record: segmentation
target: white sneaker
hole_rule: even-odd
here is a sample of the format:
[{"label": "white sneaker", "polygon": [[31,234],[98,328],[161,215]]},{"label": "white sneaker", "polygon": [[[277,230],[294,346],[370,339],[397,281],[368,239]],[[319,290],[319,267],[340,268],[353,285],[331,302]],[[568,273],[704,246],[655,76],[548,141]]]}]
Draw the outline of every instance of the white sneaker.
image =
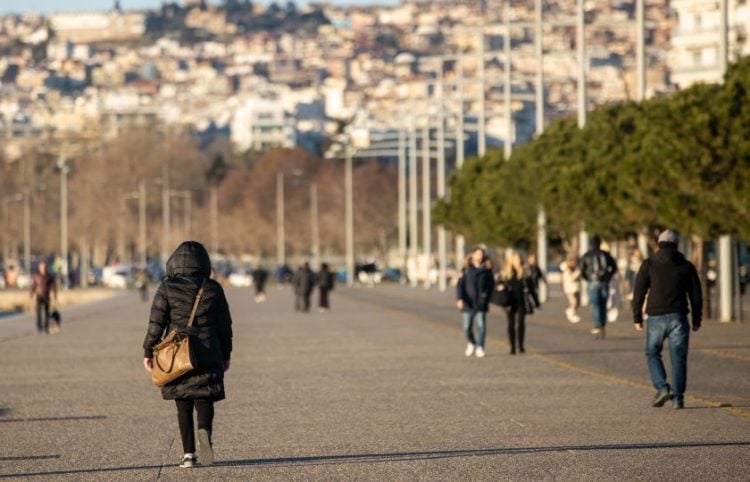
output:
[{"label": "white sneaker", "polygon": [[465,356],[469,357],[473,355],[475,350],[475,346],[473,344],[469,343],[466,348],[465,352]]},{"label": "white sneaker", "polygon": [[572,323],[574,318],[575,314],[572,308],[566,308],[565,313],[568,320],[569,321]]},{"label": "white sneaker", "polygon": [[197,459],[195,454],[193,453],[189,453],[191,454],[184,454],[181,460],[181,462],[179,466],[181,468],[191,468],[195,466],[196,465],[196,461]]},{"label": "white sneaker", "polygon": [[580,316],[576,314],[570,320],[571,323],[579,323],[581,320]]},{"label": "white sneaker", "polygon": [[480,358],[485,357],[485,352],[481,346],[477,346],[475,351],[475,355]]}]

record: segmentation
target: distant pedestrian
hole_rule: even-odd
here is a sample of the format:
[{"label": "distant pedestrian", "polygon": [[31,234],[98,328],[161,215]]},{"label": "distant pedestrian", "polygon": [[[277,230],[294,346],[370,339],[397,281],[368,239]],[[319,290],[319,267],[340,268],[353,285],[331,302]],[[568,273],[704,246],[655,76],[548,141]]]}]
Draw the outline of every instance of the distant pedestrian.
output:
[{"label": "distant pedestrian", "polygon": [[633,293],[635,285],[635,279],[638,272],[643,261],[643,256],[640,250],[635,248],[628,260],[628,264],[626,269],[625,282],[626,280],[627,300],[633,300]]},{"label": "distant pedestrian", "polygon": [[534,285],[534,289],[537,294],[539,293],[541,283],[547,284],[547,282],[545,274],[539,266],[537,260],[536,255],[530,254],[527,259],[527,270],[529,274]]},{"label": "distant pedestrian", "polygon": [[140,268],[136,274],[135,285],[139,291],[141,299],[144,303],[148,301],[148,287],[150,280],[148,272],[145,268]]},{"label": "distant pedestrian", "polygon": [[609,284],[612,278],[617,271],[617,266],[613,257],[606,251],[601,249],[601,239],[594,235],[591,239],[591,249],[585,253],[581,261],[581,275],[588,283],[588,293],[592,311],[594,327],[590,332],[599,339],[604,339],[606,333],[607,313],[607,302],[609,294]]},{"label": "distant pedestrian", "polygon": [[580,304],[581,276],[581,272],[574,257],[569,257],[560,265],[561,275],[561,279],[562,289],[567,299],[568,305],[565,311],[567,319],[572,323],[576,323],[580,322],[580,318],[578,311]]},{"label": "distant pedestrian", "polygon": [[[643,262],[636,276],[632,309],[636,331],[643,331],[643,306],[646,301],[647,326],[646,337],[646,354],[649,371],[652,383],[657,392],[652,402],[652,407],[661,407],[671,398],[673,408],[680,409],[684,407],[684,393],[686,389],[688,347],[690,334],[690,328],[687,315],[692,314],[692,330],[697,332],[701,327],[702,307],[702,294],[700,280],[695,266],[684,257],[677,249],[677,236],[673,231],[667,230],[660,234],[658,241],[659,251]],[[661,355],[663,343],[668,338],[672,373],[672,388],[667,382],[665,369]]]},{"label": "distant pedestrian", "polygon": [[503,269],[499,288],[510,291],[510,303],[506,308],[508,337],[511,355],[515,355],[517,348],[521,353],[525,353],[525,316],[532,314],[540,305],[536,291],[533,277],[527,266],[524,265],[523,259],[520,253],[514,252],[506,263]]},{"label": "distant pedestrian", "polygon": [[325,312],[330,309],[329,294],[334,289],[335,283],[335,274],[331,272],[328,263],[322,263],[320,271],[317,277],[317,283],[319,291],[319,312]]},{"label": "distant pedestrian", "polygon": [[[467,259],[465,266],[456,286],[456,305],[462,316],[462,324],[467,342],[465,353],[467,357],[474,355],[481,358],[485,356],[486,322],[490,299],[494,288],[494,282],[491,262],[488,258],[484,249],[480,247],[475,247]],[[473,326],[476,320],[477,330],[475,337]]]},{"label": "distant pedestrian", "polygon": [[314,287],[314,274],[311,270],[308,262],[305,262],[304,265],[299,268],[292,278],[292,284],[294,289],[295,299],[295,310],[297,311],[308,312],[310,308],[310,297]]},{"label": "distant pedestrian", "polygon": [[[214,409],[214,403],[225,398],[224,373],[230,368],[230,356],[232,349],[232,321],[224,291],[219,283],[211,279],[211,265],[209,256],[204,246],[196,241],[183,242],[170,257],[167,263],[167,277],[158,287],[153,301],[147,333],[143,344],[145,369],[151,373],[153,369],[153,349],[161,340],[164,334],[176,329],[190,334],[191,347],[197,368],[160,388],[164,400],[175,400],[184,455],[181,460],[180,467],[193,467],[198,461],[202,465],[212,465],[214,457],[212,444]],[[192,327],[187,326],[194,303],[201,286],[203,290]],[[197,412],[198,442],[199,453],[197,458],[193,417],[193,410]]]},{"label": "distant pedestrian", "polygon": [[36,301],[37,329],[39,333],[50,333],[50,328],[49,324],[50,316],[50,300],[57,300],[57,285],[54,277],[48,271],[46,262],[40,262],[38,266],[38,271],[33,277],[30,289],[30,297]]},{"label": "distant pedestrian", "polygon": [[269,275],[268,271],[264,269],[260,264],[252,273],[253,282],[255,290],[255,299],[254,297],[256,303],[264,302],[266,300],[265,285]]}]

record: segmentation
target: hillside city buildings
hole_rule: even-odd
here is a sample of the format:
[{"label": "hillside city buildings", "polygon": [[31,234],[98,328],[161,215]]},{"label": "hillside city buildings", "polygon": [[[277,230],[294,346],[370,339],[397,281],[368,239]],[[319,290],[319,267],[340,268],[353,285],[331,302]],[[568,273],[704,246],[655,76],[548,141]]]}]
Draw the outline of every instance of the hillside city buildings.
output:
[{"label": "hillside city buildings", "polygon": [[[126,0],[105,12],[55,13],[47,17],[19,14],[0,17],[0,135],[3,139],[1,155],[9,162],[21,155],[26,145],[42,138],[100,139],[110,137],[131,126],[189,130],[205,143],[223,135],[239,151],[298,145],[319,153],[327,140],[347,125],[362,146],[370,145],[377,135],[431,118],[438,109],[445,114],[450,129],[465,125],[468,152],[477,151],[476,132],[483,104],[488,145],[522,141],[535,134],[534,77],[538,65],[534,45],[534,1],[483,0],[406,1],[396,6],[344,7],[325,4],[302,7],[231,0],[217,5],[196,0],[166,5],[156,11],[128,11]],[[697,81],[718,82],[719,0],[649,0],[646,4],[646,96],[663,95]],[[637,97],[635,0],[588,0],[586,6],[586,49],[587,107]],[[578,64],[576,54],[575,0],[545,0],[543,36],[545,121],[576,113]],[[729,0],[730,59],[750,52],[747,32],[750,21],[748,1]],[[511,21],[511,126],[506,121],[505,71],[506,18]]]}]

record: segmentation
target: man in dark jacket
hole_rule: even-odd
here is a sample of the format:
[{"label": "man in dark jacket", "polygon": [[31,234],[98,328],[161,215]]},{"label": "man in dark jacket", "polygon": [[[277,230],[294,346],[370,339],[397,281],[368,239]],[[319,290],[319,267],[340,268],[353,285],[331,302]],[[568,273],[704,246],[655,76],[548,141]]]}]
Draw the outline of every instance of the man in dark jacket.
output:
[{"label": "man in dark jacket", "polygon": [[38,271],[34,276],[31,285],[30,297],[36,298],[36,303],[37,325],[38,333],[49,333],[50,304],[51,296],[54,295],[54,299],[57,300],[57,287],[55,279],[47,270],[47,264],[44,262],[39,262]]},{"label": "man in dark jacket", "polygon": [[609,283],[617,271],[617,265],[610,253],[600,248],[601,240],[598,236],[592,236],[591,241],[591,249],[585,253],[581,261],[581,274],[588,284],[588,293],[592,311],[594,326],[591,332],[598,338],[604,339],[607,319],[607,300],[609,293]]},{"label": "man in dark jacket", "polygon": [[[700,280],[694,265],[685,259],[684,255],[677,250],[677,235],[673,232],[668,230],[661,233],[658,239],[659,251],[642,263],[636,277],[633,301],[633,316],[636,330],[643,331],[643,306],[647,294],[648,299],[646,310],[648,321],[646,336],[646,351],[648,366],[652,382],[657,391],[651,406],[661,407],[671,398],[674,408],[680,409],[684,407],[684,392],[686,388],[687,359],[690,329],[687,318],[688,312],[692,313],[692,331],[698,331],[701,325],[702,307],[702,296]],[[672,369],[673,388],[666,382],[666,374],[661,355],[664,339],[669,339],[669,346]]]},{"label": "man in dark jacket", "polygon": [[310,297],[314,287],[315,277],[307,261],[303,266],[299,268],[293,277],[292,282],[294,288],[295,298],[295,310],[298,311],[308,312],[310,308]]},{"label": "man in dark jacket", "polygon": [[[487,267],[489,263],[484,249],[476,247],[470,256],[468,266],[464,269],[456,287],[457,307],[462,312],[462,322],[466,337],[467,343],[465,354],[468,357],[475,353],[477,357],[485,357],[484,349],[486,333],[486,318],[491,294],[494,289],[494,281],[492,271]],[[477,325],[477,336],[475,337],[473,331],[473,322],[476,318]]]}]

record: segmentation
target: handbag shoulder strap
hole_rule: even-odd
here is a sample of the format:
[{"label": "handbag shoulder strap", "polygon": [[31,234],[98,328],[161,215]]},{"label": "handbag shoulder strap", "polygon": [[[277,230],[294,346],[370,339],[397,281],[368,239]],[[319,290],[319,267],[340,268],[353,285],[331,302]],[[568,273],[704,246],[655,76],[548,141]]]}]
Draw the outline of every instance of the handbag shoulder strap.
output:
[{"label": "handbag shoulder strap", "polygon": [[204,278],[195,299],[190,317],[187,326],[191,327],[194,321],[198,306],[202,296],[204,290],[206,279]]}]

